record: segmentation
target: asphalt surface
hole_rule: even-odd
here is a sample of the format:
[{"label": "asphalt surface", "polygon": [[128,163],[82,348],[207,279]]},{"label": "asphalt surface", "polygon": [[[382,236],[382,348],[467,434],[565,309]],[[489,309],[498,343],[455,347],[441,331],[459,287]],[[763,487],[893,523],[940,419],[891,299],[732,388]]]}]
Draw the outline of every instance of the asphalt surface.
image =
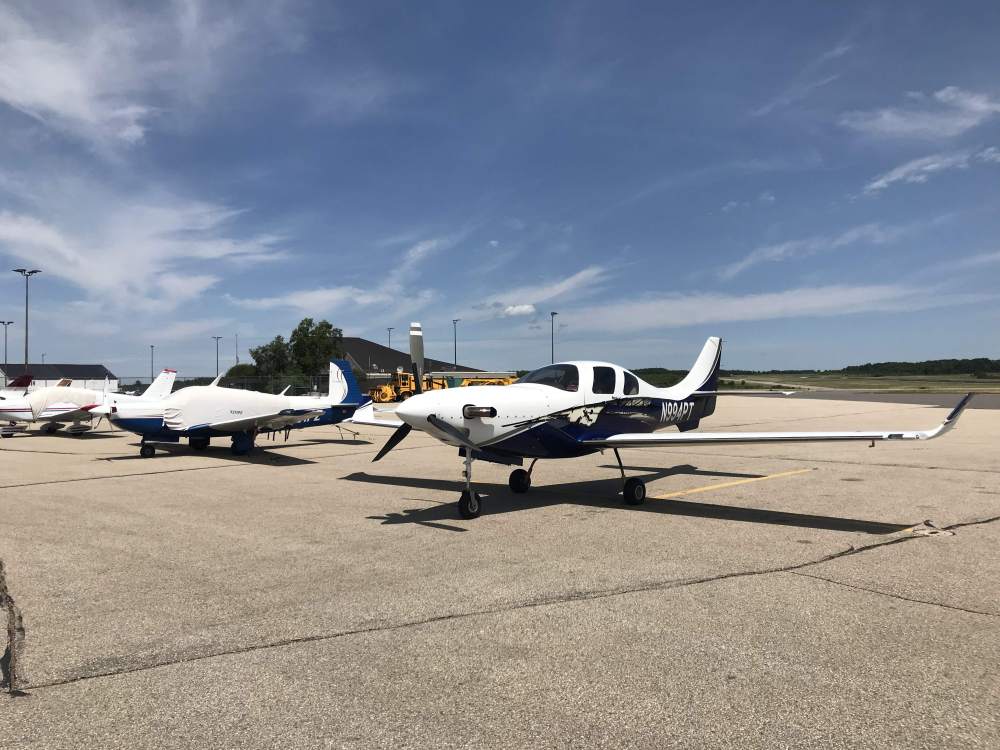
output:
[{"label": "asphalt surface", "polygon": [[[538,463],[529,496],[510,494],[504,467],[476,462],[474,479],[488,498],[481,519],[461,521],[455,509],[461,465],[455,451],[415,433],[378,464],[369,462],[389,433],[373,427],[345,441],[330,427],[296,433],[288,443],[266,443],[251,459],[235,459],[222,444],[202,454],[180,448],[140,460],[133,437],[109,432],[77,437],[26,435],[0,441],[0,556],[26,628],[23,697],[0,697],[0,747],[720,747],[998,747],[1000,735],[1000,455],[995,447],[1000,418],[994,409],[969,409],[956,430],[927,444],[730,446],[622,451],[630,474],[647,478],[651,499],[639,508],[622,505],[613,455]],[[796,398],[727,397],[704,429],[911,429],[935,426],[948,410],[924,405]]]}]

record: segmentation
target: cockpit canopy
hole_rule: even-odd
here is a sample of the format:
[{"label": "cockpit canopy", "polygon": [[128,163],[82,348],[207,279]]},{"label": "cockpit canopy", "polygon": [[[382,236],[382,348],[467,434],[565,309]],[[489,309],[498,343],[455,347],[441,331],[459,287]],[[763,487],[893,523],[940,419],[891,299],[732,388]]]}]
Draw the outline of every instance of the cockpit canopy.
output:
[{"label": "cockpit canopy", "polygon": [[580,377],[578,368],[571,364],[553,364],[535,370],[522,377],[518,383],[531,383],[551,386],[564,391],[575,392],[579,390]]}]

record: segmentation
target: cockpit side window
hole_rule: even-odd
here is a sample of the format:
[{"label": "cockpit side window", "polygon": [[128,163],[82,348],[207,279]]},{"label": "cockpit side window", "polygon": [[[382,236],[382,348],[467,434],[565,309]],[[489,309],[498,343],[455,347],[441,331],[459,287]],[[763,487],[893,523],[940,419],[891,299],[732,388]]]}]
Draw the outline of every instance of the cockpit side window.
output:
[{"label": "cockpit side window", "polygon": [[616,374],[614,369],[610,367],[600,366],[594,366],[593,394],[613,394],[615,390]]},{"label": "cockpit side window", "polygon": [[579,371],[575,365],[563,364],[557,364],[544,367],[527,374],[517,382],[522,383],[533,383],[547,385],[566,391],[575,392],[579,390]]},{"label": "cockpit side window", "polygon": [[629,371],[624,371],[624,395],[629,396],[638,395],[639,391],[639,386],[637,377]]}]

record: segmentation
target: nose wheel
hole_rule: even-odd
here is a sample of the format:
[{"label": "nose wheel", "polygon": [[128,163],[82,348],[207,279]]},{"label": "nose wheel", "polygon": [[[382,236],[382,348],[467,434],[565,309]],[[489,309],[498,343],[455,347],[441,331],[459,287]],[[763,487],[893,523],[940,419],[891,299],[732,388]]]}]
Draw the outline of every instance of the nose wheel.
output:
[{"label": "nose wheel", "polygon": [[475,491],[464,491],[461,496],[458,503],[458,508],[461,518],[468,520],[476,518],[480,516],[482,508],[480,496]]},{"label": "nose wheel", "polygon": [[155,449],[153,445],[149,444],[142,444],[140,448],[140,456],[143,458],[152,458],[155,454]]},{"label": "nose wheel", "polygon": [[464,460],[463,477],[466,487],[465,491],[462,493],[458,502],[458,509],[460,517],[467,520],[473,519],[479,517],[482,511],[483,503],[481,497],[474,490],[472,484],[472,467],[473,459],[467,452]]}]

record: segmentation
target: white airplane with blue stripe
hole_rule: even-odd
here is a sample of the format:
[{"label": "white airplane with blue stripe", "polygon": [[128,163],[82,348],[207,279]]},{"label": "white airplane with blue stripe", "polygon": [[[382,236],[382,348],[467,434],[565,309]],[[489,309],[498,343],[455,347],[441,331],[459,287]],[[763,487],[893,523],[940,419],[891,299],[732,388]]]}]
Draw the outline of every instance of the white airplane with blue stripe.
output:
[{"label": "white airplane with blue stripe", "polygon": [[8,425],[0,427],[0,436],[8,436],[14,432],[18,422],[41,422],[43,432],[52,433],[64,427],[66,422],[72,422],[67,429],[68,433],[77,435],[92,429],[92,418],[99,415],[96,407],[120,403],[135,402],[139,403],[163,399],[172,391],[177,371],[165,368],[141,395],[134,396],[127,394],[72,387],[70,379],[62,381],[57,385],[12,395],[9,390],[0,394],[0,421],[8,421]]},{"label": "white airplane with blue stripe", "polygon": [[194,450],[207,450],[213,437],[230,437],[233,455],[246,455],[252,451],[258,434],[298,429],[339,423],[352,416],[356,409],[370,400],[361,393],[347,360],[332,360],[329,369],[328,395],[319,397],[272,394],[219,386],[220,377],[207,386],[190,386],[179,390],[160,400],[141,403],[134,402],[95,408],[94,413],[105,413],[115,425],[141,436],[140,455],[146,458],[154,456],[157,444],[178,443],[183,437]]},{"label": "white airplane with blue stripe", "polygon": [[[576,361],[551,364],[527,374],[516,383],[506,386],[475,386],[418,393],[396,407],[397,420],[378,420],[371,405],[360,411],[349,421],[359,424],[396,427],[396,431],[372,460],[379,461],[414,428],[458,449],[464,460],[465,489],[457,505],[462,518],[475,518],[482,512],[482,499],[472,487],[472,467],[475,459],[517,466],[530,459],[530,467],[513,469],[508,484],[515,494],[529,491],[533,469],[537,460],[578,457],[609,449],[613,450],[621,470],[624,500],[632,505],[644,502],[647,491],[641,478],[627,478],[618,450],[629,447],[638,447],[742,443],[842,441],[928,440],[941,436],[954,426],[973,395],[966,395],[939,426],[925,431],[890,430],[843,432],[697,432],[700,420],[714,413],[718,396],[731,394],[754,395],[745,391],[719,391],[717,387],[721,358],[721,338],[708,338],[692,369],[680,383],[666,388],[654,387],[619,365],[595,361]],[[422,363],[422,333],[418,323],[411,324],[411,350],[415,363]]]}]

